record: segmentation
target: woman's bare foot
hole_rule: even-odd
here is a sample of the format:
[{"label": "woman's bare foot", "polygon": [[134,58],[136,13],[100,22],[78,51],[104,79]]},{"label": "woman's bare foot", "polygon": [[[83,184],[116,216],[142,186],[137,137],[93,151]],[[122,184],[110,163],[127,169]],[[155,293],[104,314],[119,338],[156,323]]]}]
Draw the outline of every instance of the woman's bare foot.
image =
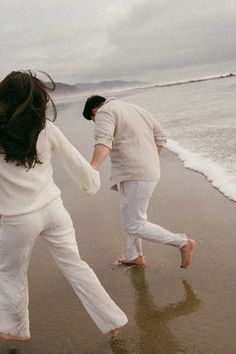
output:
[{"label": "woman's bare foot", "polygon": [[140,256],[138,257],[133,260],[129,260],[125,258],[126,259],[119,259],[118,262],[119,263],[129,266],[130,265],[134,265],[145,266],[145,260],[143,256]]},{"label": "woman's bare foot", "polygon": [[13,336],[9,334],[1,333],[0,334],[0,339],[7,341],[27,341],[31,339],[31,337],[29,336],[25,337]]},{"label": "woman's bare foot", "polygon": [[190,239],[188,239],[186,244],[182,247],[181,247],[180,251],[182,260],[181,264],[181,268],[187,268],[190,264],[192,260],[193,251],[194,251],[196,243],[194,240]]},{"label": "woman's bare foot", "polygon": [[114,329],[109,332],[109,338],[112,339],[113,339],[118,336],[118,335],[124,327],[125,326],[120,326],[122,327],[116,328]]}]

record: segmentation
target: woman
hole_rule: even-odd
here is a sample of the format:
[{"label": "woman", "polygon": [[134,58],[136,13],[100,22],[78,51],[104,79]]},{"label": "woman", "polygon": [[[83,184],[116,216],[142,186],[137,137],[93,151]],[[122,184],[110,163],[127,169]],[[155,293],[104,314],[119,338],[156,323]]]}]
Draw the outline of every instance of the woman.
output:
[{"label": "woman", "polygon": [[0,84],[0,213],[1,217],[0,242],[0,338],[7,340],[30,340],[28,305],[28,286],[27,271],[31,253],[38,235],[45,240],[55,261],[68,280],[90,315],[101,331],[115,336],[118,332],[120,327],[127,323],[127,317],[114,303],[101,285],[93,271],[80,257],[75,237],[72,221],[62,202],[59,189],[54,183],[52,176],[51,155],[53,151],[57,154],[70,174],[77,182],[82,190],[91,195],[96,193],[100,186],[100,176],[70,143],[56,126],[46,118],[46,110],[49,100],[52,105],[55,121],[56,115],[56,109],[47,91],[55,89],[55,85],[49,76],[52,85],[50,89],[30,71],[23,72],[17,71],[9,74]]}]

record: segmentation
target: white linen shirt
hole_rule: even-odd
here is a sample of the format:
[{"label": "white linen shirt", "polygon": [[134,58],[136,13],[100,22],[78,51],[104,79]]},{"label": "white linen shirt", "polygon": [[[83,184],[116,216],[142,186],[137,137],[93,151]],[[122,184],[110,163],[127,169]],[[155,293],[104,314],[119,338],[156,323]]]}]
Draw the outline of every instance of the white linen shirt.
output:
[{"label": "white linen shirt", "polygon": [[59,189],[55,184],[53,180],[53,172],[51,162],[51,156],[54,151],[62,161],[64,166],[73,179],[78,183],[82,191],[92,195],[96,193],[100,187],[100,177],[98,172],[91,167],[91,166],[53,123],[47,120],[46,126],[39,135],[37,143],[37,148],[42,164],[37,164],[32,168],[27,170],[25,167],[17,166],[13,163],[7,163],[4,159],[4,155],[0,153],[0,215],[17,215],[31,212],[43,207],[58,197],[61,193]]},{"label": "white linen shirt", "polygon": [[163,130],[155,118],[147,111],[141,107],[112,97],[106,100],[104,104],[99,108],[95,116],[95,145],[100,144],[107,146],[111,151],[110,155],[111,161],[111,188],[117,190],[117,186],[120,182],[128,180],[158,180],[160,176],[160,170],[159,157],[157,149],[157,145],[163,146],[166,142],[166,137]]}]

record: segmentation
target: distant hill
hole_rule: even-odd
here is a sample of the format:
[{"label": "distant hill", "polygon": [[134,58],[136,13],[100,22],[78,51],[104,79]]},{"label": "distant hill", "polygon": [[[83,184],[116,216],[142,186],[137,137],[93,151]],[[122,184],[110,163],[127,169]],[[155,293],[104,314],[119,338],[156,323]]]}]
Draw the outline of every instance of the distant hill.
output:
[{"label": "distant hill", "polygon": [[[103,92],[121,90],[125,90],[137,88],[159,88],[178,85],[183,85],[196,83],[204,81],[223,79],[231,78],[236,76],[236,73],[225,73],[227,74],[222,74],[211,76],[209,76],[192,79],[180,81],[166,82],[153,85],[149,83],[137,80],[133,81],[117,80],[111,80],[96,82],[91,82],[77,83],[73,85],[68,84],[60,82],[56,82],[56,86],[55,95],[73,95],[82,94],[87,92],[91,94],[101,93]],[[50,87],[50,83],[46,83],[49,85]]]},{"label": "distant hill", "polygon": [[74,93],[78,92],[78,88],[76,86],[64,83],[58,82],[56,82],[56,88],[55,93],[61,94],[60,93],[64,94],[66,93],[71,94],[69,93]]},{"label": "distant hill", "polygon": [[137,87],[141,85],[141,86],[147,84],[146,82],[138,81],[132,81],[116,80],[112,80],[110,81],[104,81],[93,83],[87,82],[89,83],[77,83],[75,86],[79,89],[84,91],[91,90],[106,90],[123,88],[132,87]]},{"label": "distant hill", "polygon": [[58,82],[56,82],[56,88],[55,93],[58,94],[71,94],[75,93],[84,92],[106,91],[120,89],[139,87],[147,84],[146,82],[138,81],[132,81],[116,80],[112,80],[110,81],[104,81],[93,83],[91,82],[79,83],[72,85],[64,83]]}]

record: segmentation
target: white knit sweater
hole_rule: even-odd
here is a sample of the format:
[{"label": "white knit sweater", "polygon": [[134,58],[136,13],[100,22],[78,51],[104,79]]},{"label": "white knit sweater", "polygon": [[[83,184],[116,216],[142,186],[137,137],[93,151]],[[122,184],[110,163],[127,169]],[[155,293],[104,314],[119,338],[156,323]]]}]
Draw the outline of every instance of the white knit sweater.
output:
[{"label": "white knit sweater", "polygon": [[0,215],[16,215],[28,213],[36,210],[46,205],[59,196],[61,193],[59,189],[55,184],[53,180],[53,173],[51,163],[51,155],[53,150],[62,161],[64,166],[73,179],[78,183],[82,191],[92,195],[96,193],[100,187],[100,178],[99,173],[95,170],[90,165],[54,124],[48,121],[45,128],[40,134],[38,138],[37,147],[42,164],[38,164],[33,168],[29,170],[21,166],[17,166],[12,163],[6,163],[4,160],[4,155],[0,155]]}]

